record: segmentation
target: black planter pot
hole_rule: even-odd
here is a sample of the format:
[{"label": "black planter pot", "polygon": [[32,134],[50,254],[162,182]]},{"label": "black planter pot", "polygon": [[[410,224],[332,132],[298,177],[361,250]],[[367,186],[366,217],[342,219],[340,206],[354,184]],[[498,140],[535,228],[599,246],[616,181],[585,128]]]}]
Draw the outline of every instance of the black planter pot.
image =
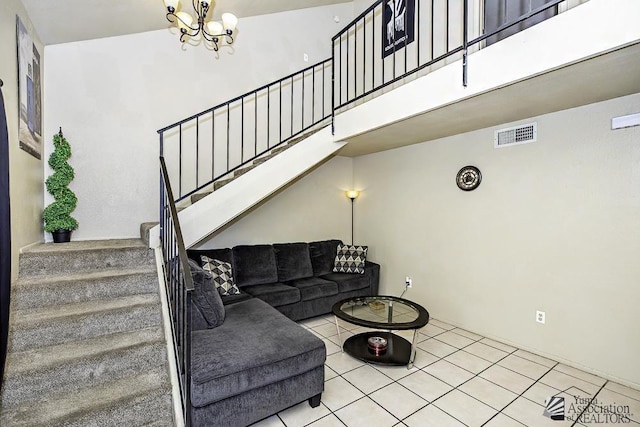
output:
[{"label": "black planter pot", "polygon": [[70,242],[72,231],[73,230],[56,230],[51,232],[53,239],[54,243],[61,243]]}]

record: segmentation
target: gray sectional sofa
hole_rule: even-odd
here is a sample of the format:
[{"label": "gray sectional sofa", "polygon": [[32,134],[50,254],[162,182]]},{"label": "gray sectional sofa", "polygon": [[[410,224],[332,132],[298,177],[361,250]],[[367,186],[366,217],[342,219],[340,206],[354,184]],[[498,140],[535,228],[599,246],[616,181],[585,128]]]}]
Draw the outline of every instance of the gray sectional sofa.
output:
[{"label": "gray sectional sofa", "polygon": [[[366,260],[363,274],[333,273],[333,267],[339,240],[328,240],[319,242],[264,245],[245,245],[224,249],[188,251],[195,288],[192,326],[191,387],[191,419],[194,426],[245,426],[306,400],[314,407],[319,405],[324,385],[325,344],[320,339],[293,321],[330,313],[333,304],[343,298],[378,294],[379,265]],[[206,279],[207,275],[201,269],[202,255],[231,264],[235,283],[241,291],[238,295],[220,296]]]}]

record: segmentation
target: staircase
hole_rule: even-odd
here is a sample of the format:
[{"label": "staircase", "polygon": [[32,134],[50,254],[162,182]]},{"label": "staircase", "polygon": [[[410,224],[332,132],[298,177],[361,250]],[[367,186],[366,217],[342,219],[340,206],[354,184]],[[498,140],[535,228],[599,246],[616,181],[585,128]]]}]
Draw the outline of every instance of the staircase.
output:
[{"label": "staircase", "polygon": [[[238,175],[211,193],[205,195],[195,203],[179,209],[179,218],[185,246],[191,247],[232,221],[240,215],[259,203],[326,159],[332,156],[344,146],[346,142],[333,142],[330,126],[326,126],[307,136],[298,143],[283,145],[275,154],[271,152],[269,161],[258,162],[259,168],[251,164],[251,169]],[[153,248],[159,246],[159,226],[149,229],[148,245]],[[145,232],[142,225],[141,232]]]},{"label": "staircase", "polygon": [[0,426],[106,426],[173,425],[170,378],[168,373],[167,356],[154,254],[139,239],[128,239],[58,244],[39,244],[20,254],[20,275],[12,290],[12,306],[9,349],[0,407]]}]

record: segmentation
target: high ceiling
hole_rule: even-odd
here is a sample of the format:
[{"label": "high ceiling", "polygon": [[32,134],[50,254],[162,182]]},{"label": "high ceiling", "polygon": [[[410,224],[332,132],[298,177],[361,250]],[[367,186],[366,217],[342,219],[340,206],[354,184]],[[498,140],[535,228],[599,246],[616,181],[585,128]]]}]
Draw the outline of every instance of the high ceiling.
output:
[{"label": "high ceiling", "polygon": [[[165,12],[163,0],[22,0],[32,22],[43,44],[48,45],[136,33],[167,28],[169,24],[164,17]],[[213,2],[213,18],[218,19],[223,12],[231,12],[240,18],[298,9],[350,2],[350,0],[218,0]],[[184,10],[191,12],[191,0],[181,0]]]}]

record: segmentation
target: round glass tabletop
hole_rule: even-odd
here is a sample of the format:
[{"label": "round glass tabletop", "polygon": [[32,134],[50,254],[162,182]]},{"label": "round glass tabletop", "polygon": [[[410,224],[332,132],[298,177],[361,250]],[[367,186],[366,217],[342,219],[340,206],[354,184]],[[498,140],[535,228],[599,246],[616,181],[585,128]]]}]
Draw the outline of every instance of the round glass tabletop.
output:
[{"label": "round glass tabletop", "polygon": [[352,298],[340,301],[334,304],[332,311],[338,318],[360,326],[383,329],[393,329],[397,330],[410,329],[417,329],[424,326],[428,323],[429,317],[428,311],[418,304],[408,300],[390,296],[374,296],[370,297],[360,297]]}]

